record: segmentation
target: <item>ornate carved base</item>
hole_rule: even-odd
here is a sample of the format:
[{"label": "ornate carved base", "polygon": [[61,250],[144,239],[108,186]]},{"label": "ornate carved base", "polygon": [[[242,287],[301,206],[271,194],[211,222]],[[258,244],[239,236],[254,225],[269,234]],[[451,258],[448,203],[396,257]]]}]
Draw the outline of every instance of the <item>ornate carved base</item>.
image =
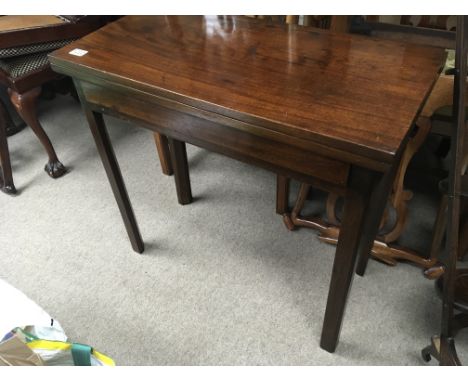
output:
[{"label": "ornate carved base", "polygon": [[64,175],[68,171],[66,167],[59,161],[55,161],[53,162],[49,162],[45,165],[44,169],[49,176],[55,179],[60,177]]},{"label": "ornate carved base", "polygon": [[[399,260],[407,261],[415,264],[426,270],[435,265],[435,261],[432,257],[427,259],[411,249],[389,244],[398,239],[403,232],[407,219],[407,203],[413,196],[412,192],[404,189],[404,180],[407,168],[411,159],[424,141],[430,130],[430,120],[426,118],[418,118],[418,125],[403,154],[394,182],[391,195],[381,223],[381,229],[389,223],[391,214],[395,216],[394,221],[390,228],[382,231],[374,244],[371,253],[374,258],[388,265],[396,265]],[[283,214],[283,221],[288,229],[292,230],[297,226],[301,226],[315,229],[320,232],[319,239],[327,243],[336,244],[338,240],[340,220],[337,209],[340,197],[332,192],[329,193],[326,204],[327,223],[317,217],[303,217],[299,214],[303,208],[310,189],[310,185],[302,183],[293,209],[290,214]]]},{"label": "ornate carved base", "polygon": [[[395,245],[388,244],[377,238],[374,243],[371,254],[375,259],[394,267],[398,262],[398,260],[404,260],[417,265],[425,269],[432,267],[436,261],[435,259],[427,259],[423,257],[415,251],[411,250],[411,249]],[[327,228],[320,230],[319,239],[324,242],[337,245],[340,228],[332,225]]]}]

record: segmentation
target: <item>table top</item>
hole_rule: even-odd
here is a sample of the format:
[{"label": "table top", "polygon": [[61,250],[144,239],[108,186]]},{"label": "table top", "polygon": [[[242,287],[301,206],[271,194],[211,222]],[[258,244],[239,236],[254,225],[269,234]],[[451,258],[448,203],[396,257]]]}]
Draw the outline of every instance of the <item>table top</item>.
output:
[{"label": "table top", "polygon": [[[438,76],[445,59],[445,51],[439,48],[385,40],[365,36],[333,33],[326,30],[292,25],[276,25],[245,17],[217,16],[127,16],[52,54],[50,58],[53,67],[66,74],[86,80],[95,77],[150,93],[207,111],[299,138],[310,140],[376,161],[391,163],[394,159]],[[81,57],[68,54],[75,47],[89,52]]]}]

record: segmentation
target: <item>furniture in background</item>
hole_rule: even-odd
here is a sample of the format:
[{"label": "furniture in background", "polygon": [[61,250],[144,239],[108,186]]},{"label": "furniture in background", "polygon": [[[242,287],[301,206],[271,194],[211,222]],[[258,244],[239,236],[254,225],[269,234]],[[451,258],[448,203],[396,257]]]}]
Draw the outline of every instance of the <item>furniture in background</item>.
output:
[{"label": "furniture in background", "polygon": [[[58,72],[73,77],[92,133],[134,250],[141,253],[144,246],[118,164],[104,122],[103,113],[125,118],[168,137],[178,199],[181,204],[191,203],[192,197],[185,146],[187,142],[310,184],[344,194],[344,215],[334,262],[320,345],[324,349],[333,353],[337,344],[346,302],[357,257],[370,251],[413,122],[435,81],[445,56],[443,49],[375,40],[348,34],[331,34],[315,29],[313,35],[308,28],[286,28],[280,25],[268,25],[243,17],[231,17],[228,23],[215,17],[187,17],[127,16],[49,56],[52,68]],[[84,49],[88,53],[80,57],[68,54],[70,48]],[[111,43],[113,50],[105,49]]]},{"label": "furniture in background", "polygon": [[[62,47],[70,42],[95,30],[103,24],[103,18],[95,16],[0,16],[0,83],[7,87],[10,99],[14,107],[20,116],[31,128],[47,152],[48,158],[45,170],[50,177],[56,178],[65,174],[66,168],[59,160],[50,140],[39,121],[36,108],[37,100],[43,84],[63,77],[51,70],[47,56],[52,50]],[[4,105],[0,104],[0,148],[1,170],[0,189],[8,194],[15,194],[16,190],[13,180],[7,138],[8,113]]]},{"label": "furniture in background", "polygon": [[[468,140],[466,114],[466,85],[468,50],[468,16],[459,16],[457,22],[456,56],[455,65],[455,76],[453,92],[453,127],[451,133],[451,151],[449,175],[446,190],[447,217],[445,227],[446,234],[445,251],[441,251],[438,255],[439,266],[439,276],[438,285],[442,295],[442,314],[440,335],[431,337],[431,345],[422,350],[422,356],[427,362],[433,357],[437,359],[440,365],[461,365],[455,346],[455,336],[460,329],[468,327],[468,274],[466,269],[457,269],[457,261],[459,256],[460,230],[460,210],[462,199],[468,197],[468,174],[466,173],[468,161]],[[456,309],[461,313],[455,314]]]}]

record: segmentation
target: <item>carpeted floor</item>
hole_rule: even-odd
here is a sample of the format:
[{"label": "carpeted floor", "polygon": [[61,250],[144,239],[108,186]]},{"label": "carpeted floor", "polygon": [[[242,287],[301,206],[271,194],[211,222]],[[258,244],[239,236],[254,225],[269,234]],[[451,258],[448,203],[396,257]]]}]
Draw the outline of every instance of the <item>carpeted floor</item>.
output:
[{"label": "carpeted floor", "polygon": [[[371,260],[365,278],[355,277],[337,351],[332,355],[320,349],[319,341],[335,247],[320,242],[313,231],[305,229],[289,232],[275,213],[275,174],[190,146],[188,150],[194,203],[184,207],[177,203],[173,178],[162,175],[151,133],[114,119],[106,119],[146,247],[141,256],[132,251],[116,204],[80,107],[72,98],[60,96],[53,101],[40,103],[41,119],[62,162],[72,170],[64,177],[53,181],[42,171],[47,157],[29,128],[9,139],[15,182],[20,193],[16,198],[0,194],[0,277],[25,293],[59,321],[73,341],[89,344],[112,357],[120,365],[424,365],[419,352],[439,330],[441,304],[432,282],[423,278],[420,269],[406,264],[390,267]],[[437,198],[429,192],[418,192],[419,180],[408,179],[415,186],[416,196],[411,202],[410,227],[404,238],[406,242],[423,251],[428,251]],[[467,336],[460,335],[458,341],[460,356],[463,360]],[[312,203],[308,209],[320,211],[322,203]]]}]

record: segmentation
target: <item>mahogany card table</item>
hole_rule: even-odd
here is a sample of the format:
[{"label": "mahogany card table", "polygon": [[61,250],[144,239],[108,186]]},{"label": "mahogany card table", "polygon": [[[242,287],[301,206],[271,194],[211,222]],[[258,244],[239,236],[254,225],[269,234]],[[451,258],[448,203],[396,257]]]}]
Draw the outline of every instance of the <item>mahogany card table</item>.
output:
[{"label": "mahogany card table", "polygon": [[73,78],[92,133],[134,250],[141,253],[144,246],[117,161],[103,119],[103,114],[121,117],[168,138],[178,199],[181,204],[191,203],[192,197],[185,144],[189,143],[274,172],[281,178],[288,177],[339,193],[345,198],[341,229],[333,266],[320,346],[331,353],[336,349],[347,298],[356,265],[358,273],[362,274],[380,222],[402,152],[408,139],[416,127],[414,123],[441,70],[445,57],[444,49],[291,25],[277,25],[245,17],[207,16],[127,16],[51,54],[49,59],[54,70]]}]

